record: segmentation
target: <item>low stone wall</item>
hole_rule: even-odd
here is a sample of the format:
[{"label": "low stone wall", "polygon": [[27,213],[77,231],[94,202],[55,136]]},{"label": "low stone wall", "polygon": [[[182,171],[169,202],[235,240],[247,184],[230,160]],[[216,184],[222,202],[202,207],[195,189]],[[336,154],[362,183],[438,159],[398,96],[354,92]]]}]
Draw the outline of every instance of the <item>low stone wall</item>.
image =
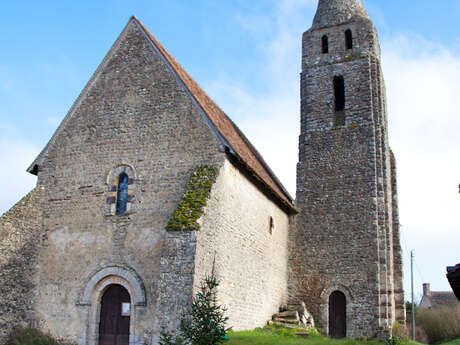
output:
[{"label": "low stone wall", "polygon": [[16,326],[33,326],[34,291],[36,287],[36,280],[38,249],[42,238],[41,187],[37,187],[8,211],[0,217],[0,340],[0,344],[4,343],[10,331]]}]

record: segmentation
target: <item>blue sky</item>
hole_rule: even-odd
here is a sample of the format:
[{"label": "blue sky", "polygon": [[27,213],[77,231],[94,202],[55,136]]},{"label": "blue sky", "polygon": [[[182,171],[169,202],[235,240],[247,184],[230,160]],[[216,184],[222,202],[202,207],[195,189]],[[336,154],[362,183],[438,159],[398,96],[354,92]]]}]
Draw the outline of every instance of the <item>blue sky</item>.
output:
[{"label": "blue sky", "polygon": [[[299,112],[298,77],[300,70],[300,52],[301,34],[310,27],[316,7],[316,0],[240,0],[226,1],[196,0],[114,1],[28,1],[3,3],[0,17],[0,160],[10,167],[0,172],[4,192],[0,197],[0,214],[9,208],[35,184],[35,178],[23,172],[44,146],[131,16],[135,14],[243,130],[267,160],[282,181],[294,196]],[[417,263],[416,288],[421,291],[421,282],[431,282],[434,290],[449,290],[444,274],[445,266],[460,262],[458,254],[460,196],[456,190],[460,179],[460,164],[458,159],[460,122],[457,110],[460,106],[460,25],[460,0],[363,0],[378,30],[381,42],[384,73],[387,85],[390,132],[390,142],[398,160],[400,199],[404,254],[407,260],[409,248],[415,250]],[[406,269],[406,292],[410,288]]]}]

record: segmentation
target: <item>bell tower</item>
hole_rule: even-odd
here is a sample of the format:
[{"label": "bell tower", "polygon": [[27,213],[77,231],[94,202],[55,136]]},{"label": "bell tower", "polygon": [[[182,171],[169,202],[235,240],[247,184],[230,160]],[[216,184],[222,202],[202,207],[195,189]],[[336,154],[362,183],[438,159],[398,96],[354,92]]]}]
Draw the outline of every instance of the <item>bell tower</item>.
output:
[{"label": "bell tower", "polygon": [[[319,0],[318,9],[311,28],[303,34],[301,85],[301,131],[299,139],[299,161],[297,169],[297,206],[300,210],[295,227],[291,233],[291,266],[290,288],[296,293],[290,297],[304,300],[324,330],[332,336],[369,337],[391,329],[393,322],[405,322],[404,297],[402,283],[402,264],[399,234],[395,160],[388,144],[385,89],[380,60],[380,50],[377,33],[363,5],[361,0]],[[305,285],[316,285],[317,293],[304,294]]]}]

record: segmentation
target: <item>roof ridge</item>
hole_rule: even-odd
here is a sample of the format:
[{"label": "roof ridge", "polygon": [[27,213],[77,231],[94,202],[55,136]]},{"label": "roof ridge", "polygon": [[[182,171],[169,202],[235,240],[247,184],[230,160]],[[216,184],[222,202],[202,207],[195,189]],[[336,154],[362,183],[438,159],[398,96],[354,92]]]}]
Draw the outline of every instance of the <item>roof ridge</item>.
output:
[{"label": "roof ridge", "polygon": [[66,124],[72,116],[75,110],[81,102],[83,98],[87,93],[97,78],[98,74],[104,69],[106,63],[112,55],[113,52],[118,46],[124,36],[129,25],[133,20],[137,21],[137,17],[132,16],[109,50],[105,55],[101,62],[93,73],[83,89],[82,90],[57,128],[48,142],[39,154],[31,164],[26,170],[28,172],[37,176],[38,172],[38,167],[43,161],[50,148],[54,143],[57,136],[62,131]]},{"label": "roof ridge", "polygon": [[[185,70],[177,61],[136,17],[132,17],[139,26],[151,40],[153,44],[163,56],[180,79],[191,95],[214,126],[216,130],[225,140],[226,144],[234,155],[245,163],[250,171],[256,174],[258,179],[260,180],[277,195],[279,199],[293,211],[297,212],[293,203],[293,199],[276,176],[260,154],[241,131],[223,110],[219,107],[190,75]],[[227,129],[228,133],[224,133],[223,129]],[[245,152],[245,147],[250,152]],[[259,164],[261,169],[257,169]]]},{"label": "roof ridge", "polygon": [[233,121],[231,118],[229,118],[233,125],[240,135],[241,137],[250,148],[258,159],[259,159],[261,163],[264,167],[271,175],[274,180],[283,192],[285,194],[292,200],[294,200],[290,194],[285,188],[270,167],[263,157],[259,152],[253,145],[241,130]]},{"label": "roof ridge", "polygon": [[125,35],[130,24],[134,23],[144,34],[166,63],[182,84],[202,113],[208,124],[223,145],[229,149],[229,153],[235,156],[257,180],[261,181],[264,187],[268,189],[287,209],[291,213],[297,212],[292,198],[257,150],[254,147],[235,124],[186,71],[137,18],[133,15],[97,68],[46,145],[26,171],[38,175],[38,168],[44,160],[50,148],[55,142],[56,138],[63,130],[66,124],[73,116],[74,112],[98,77]]}]

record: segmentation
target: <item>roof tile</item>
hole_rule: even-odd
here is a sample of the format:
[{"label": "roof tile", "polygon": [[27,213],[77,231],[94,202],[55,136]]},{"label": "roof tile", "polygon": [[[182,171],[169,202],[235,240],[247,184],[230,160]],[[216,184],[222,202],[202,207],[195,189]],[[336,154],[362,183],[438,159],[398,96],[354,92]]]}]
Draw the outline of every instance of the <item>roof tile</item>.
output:
[{"label": "roof tile", "polygon": [[222,137],[226,140],[237,157],[256,178],[271,190],[276,197],[286,206],[292,211],[297,212],[292,202],[292,198],[288,193],[265,162],[262,157],[238,128],[230,119],[219,107],[201,88],[188,74],[182,67],[154,37],[137,18],[133,17],[137,24],[141,27],[181,80],[190,93],[219,132]]}]

